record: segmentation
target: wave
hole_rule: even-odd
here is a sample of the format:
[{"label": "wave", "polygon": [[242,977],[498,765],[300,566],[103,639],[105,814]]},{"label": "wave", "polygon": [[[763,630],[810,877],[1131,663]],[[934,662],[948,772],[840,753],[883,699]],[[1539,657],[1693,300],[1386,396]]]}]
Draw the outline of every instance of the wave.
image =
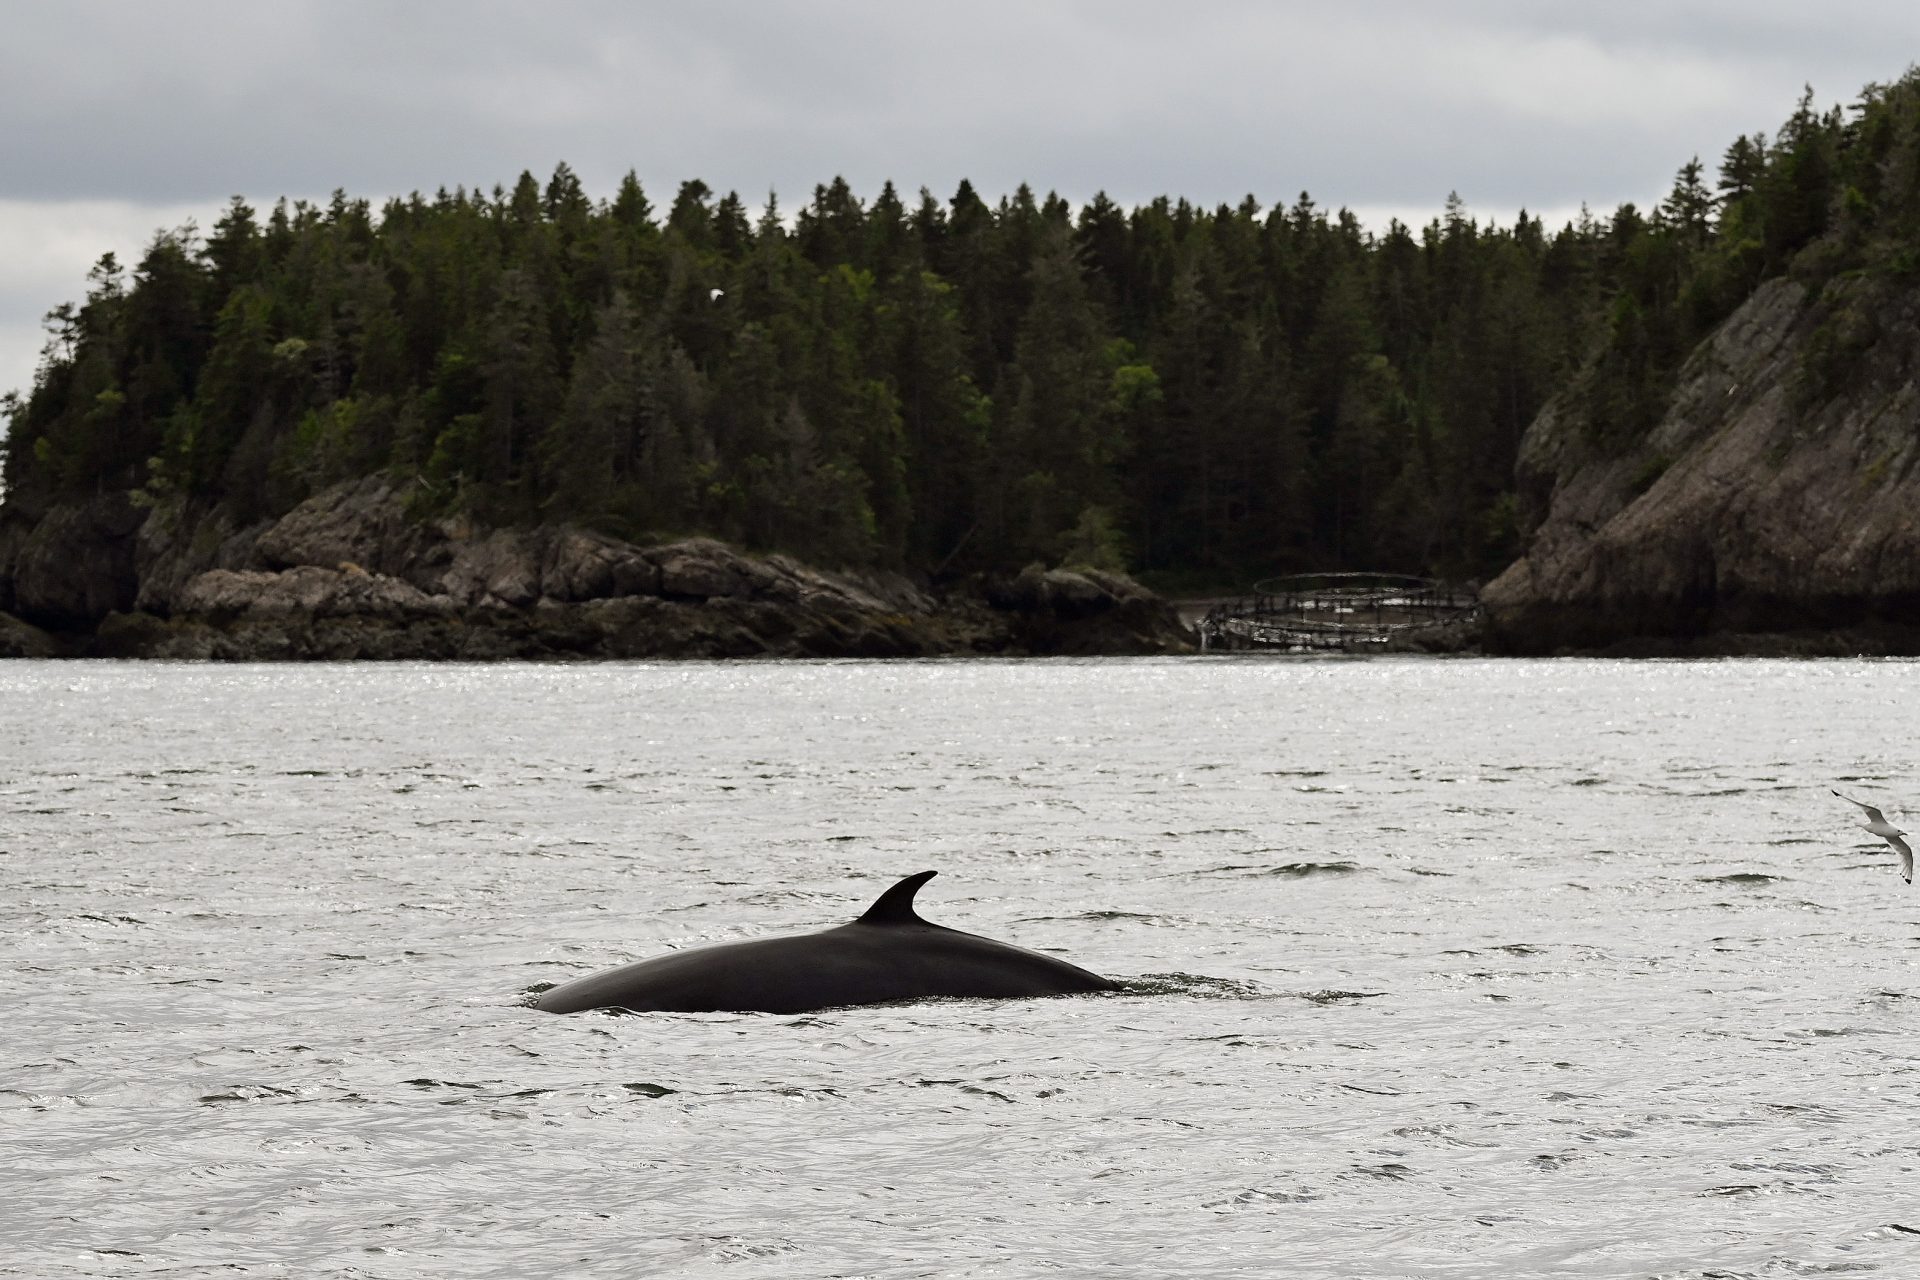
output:
[{"label": "wave", "polygon": [[1365,870],[1360,864],[1350,861],[1312,862],[1308,861],[1277,865],[1245,864],[1226,864],[1196,873],[1206,875],[1273,876],[1289,878],[1305,878],[1317,875],[1343,875]]}]

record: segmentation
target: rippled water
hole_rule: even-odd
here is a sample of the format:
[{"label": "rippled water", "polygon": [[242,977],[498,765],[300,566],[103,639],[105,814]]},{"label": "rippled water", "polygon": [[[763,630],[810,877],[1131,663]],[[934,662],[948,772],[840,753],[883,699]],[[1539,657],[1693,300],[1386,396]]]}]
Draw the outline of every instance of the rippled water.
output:
[{"label": "rippled water", "polygon": [[[1913,979],[1919,899],[1829,786],[1914,804],[1916,663],[1221,659],[1140,661],[509,666],[0,664],[0,960],[0,1275],[474,1275],[1664,1277],[1920,1274],[1920,987]],[[670,946],[816,928],[850,918],[899,874],[938,867],[919,904],[930,919],[1056,952],[1133,985],[1121,994],[1013,1002],[940,1002],[791,1015],[545,1015],[522,1005],[530,989]]]}]

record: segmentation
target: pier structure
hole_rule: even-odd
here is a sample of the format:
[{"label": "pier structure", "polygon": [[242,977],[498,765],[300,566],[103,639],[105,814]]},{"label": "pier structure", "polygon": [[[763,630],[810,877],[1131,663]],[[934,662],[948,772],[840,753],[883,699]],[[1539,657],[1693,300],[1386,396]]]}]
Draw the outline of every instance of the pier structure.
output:
[{"label": "pier structure", "polygon": [[1472,588],[1428,578],[1382,573],[1321,573],[1268,579],[1256,584],[1248,595],[1216,603],[1198,623],[1203,650],[1250,650],[1376,652],[1403,647],[1418,647],[1421,638],[1436,639],[1442,631],[1466,629],[1478,619],[1481,602]]}]

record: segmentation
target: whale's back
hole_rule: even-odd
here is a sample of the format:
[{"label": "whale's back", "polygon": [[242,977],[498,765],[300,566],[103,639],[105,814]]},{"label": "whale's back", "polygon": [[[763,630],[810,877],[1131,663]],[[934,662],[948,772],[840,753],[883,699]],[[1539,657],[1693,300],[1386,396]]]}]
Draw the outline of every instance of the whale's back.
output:
[{"label": "whale's back", "polygon": [[1067,962],[1013,945],[923,922],[881,923],[856,922],[816,933],[724,944],[670,953],[579,978],[541,994],[538,1008],[557,1014],[597,1008],[681,1012],[744,1011],[795,1013],[841,1006],[938,997],[996,998],[1068,994],[1111,989],[1116,984]]}]

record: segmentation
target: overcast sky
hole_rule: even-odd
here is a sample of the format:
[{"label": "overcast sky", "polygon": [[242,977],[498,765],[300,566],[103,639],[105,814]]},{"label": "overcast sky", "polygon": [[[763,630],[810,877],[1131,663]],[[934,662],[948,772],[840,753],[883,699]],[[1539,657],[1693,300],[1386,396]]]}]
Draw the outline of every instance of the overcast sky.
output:
[{"label": "overcast sky", "polygon": [[1822,104],[1851,101],[1864,83],[1897,79],[1920,54],[1920,7],[1909,0],[1611,0],[1387,0],[1336,5],[1275,0],[966,0],[810,0],[531,3],[365,0],[0,0],[0,391],[30,383],[47,309],[81,295],[87,267],[107,249],[133,261],[156,229],[196,217],[203,229],[233,193],[265,208],[276,196],[323,198],[336,187],[373,200],[460,183],[487,188],[567,160],[599,197],[632,167],[660,206],[691,176],[760,204],[772,188],[789,210],[837,173],[867,197],[889,178],[909,197],[924,185],[944,200],[964,176],[991,199],[1023,181],[1080,202],[1100,189],[1127,205],[1165,193],[1211,205],[1250,194],[1270,206],[1309,190],[1321,205],[1423,224],[1456,189],[1475,216],[1507,223],[1522,206],[1560,222],[1585,202],[1597,211],[1660,198],[1680,165],[1697,153],[1712,168],[1736,134],[1776,128],[1809,82]]}]

